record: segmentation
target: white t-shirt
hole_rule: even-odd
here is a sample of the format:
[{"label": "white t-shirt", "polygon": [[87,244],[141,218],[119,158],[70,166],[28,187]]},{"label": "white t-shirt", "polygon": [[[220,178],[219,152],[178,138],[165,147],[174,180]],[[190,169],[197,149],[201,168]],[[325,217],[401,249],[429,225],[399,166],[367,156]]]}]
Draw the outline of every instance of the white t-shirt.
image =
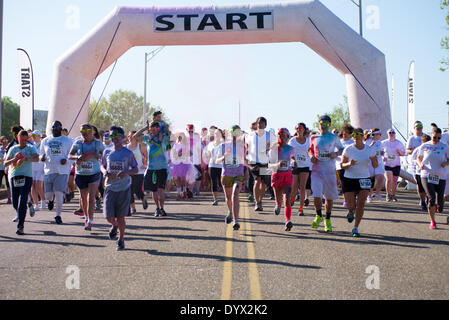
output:
[{"label": "white t-shirt", "polygon": [[[33,171],[33,175],[34,177],[34,173],[40,172],[44,172],[44,163],[41,161],[37,162],[33,162],[32,165]],[[41,144],[42,144],[42,139],[39,143],[35,143],[34,145],[36,149],[37,152],[39,152]]]},{"label": "white t-shirt", "polygon": [[[39,152],[40,156],[45,155],[44,175],[48,175],[53,173],[64,174],[69,174],[71,169],[71,161],[68,160],[68,156],[72,146],[73,140],[66,136],[62,135],[57,137],[50,136],[44,139],[41,143]],[[67,161],[65,165],[60,164],[61,159],[66,159]]]},{"label": "white t-shirt", "polygon": [[431,175],[437,175],[441,179],[446,179],[446,169],[440,166],[442,163],[447,161],[449,157],[449,147],[445,144],[440,142],[434,145],[432,142],[427,142],[420,147],[419,152],[419,156],[423,156],[422,162],[424,166],[423,170],[421,170],[421,177],[427,178]]},{"label": "white t-shirt", "polygon": [[365,144],[362,150],[358,149],[354,144],[351,145],[346,147],[343,152],[343,156],[347,157],[350,160],[348,161],[355,160],[358,162],[356,164],[346,169],[344,175],[346,178],[355,179],[361,179],[370,178],[370,174],[369,165],[371,162],[371,158],[376,157],[376,150],[366,145]]},{"label": "white t-shirt", "polygon": [[396,140],[392,142],[389,140],[386,140],[382,141],[382,147],[384,152],[384,160],[385,166],[391,167],[393,168],[401,165],[400,156],[400,155],[397,150],[401,152],[405,153],[405,148],[403,144],[398,140]]},{"label": "white t-shirt", "polygon": [[220,150],[219,151],[217,144],[216,146],[214,142],[209,142],[206,148],[206,152],[210,155],[208,166],[210,168],[222,168],[222,164],[218,164],[216,163],[217,155],[219,154]]},{"label": "white t-shirt", "polygon": [[421,175],[421,171],[417,163],[417,159],[422,145],[416,148],[415,148],[411,156],[410,157],[411,162],[410,165],[410,170],[409,172],[415,175]]},{"label": "white t-shirt", "polygon": [[300,144],[297,140],[294,136],[287,144],[293,147],[295,152],[294,155],[296,162],[298,168],[311,168],[312,166],[308,152],[308,150],[310,146],[310,139],[308,138],[304,138],[306,139],[304,144]]},{"label": "white t-shirt", "polygon": [[251,165],[256,163],[267,164],[269,163],[269,158],[268,154],[269,152],[276,142],[275,136],[269,131],[263,130],[263,133],[259,136],[256,131],[249,133],[245,138],[248,145],[248,152],[247,159]]}]

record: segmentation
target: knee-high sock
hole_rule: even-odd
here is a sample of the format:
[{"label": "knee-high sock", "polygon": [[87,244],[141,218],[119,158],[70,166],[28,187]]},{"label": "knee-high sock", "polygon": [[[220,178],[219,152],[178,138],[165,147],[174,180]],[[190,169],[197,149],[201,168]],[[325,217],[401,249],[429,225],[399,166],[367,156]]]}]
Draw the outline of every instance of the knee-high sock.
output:
[{"label": "knee-high sock", "polygon": [[290,206],[284,208],[285,214],[285,220],[287,221],[291,220],[292,207]]},{"label": "knee-high sock", "polygon": [[64,193],[59,191],[56,191],[55,194],[55,204],[56,216],[60,216],[62,211],[63,201],[64,197]]}]

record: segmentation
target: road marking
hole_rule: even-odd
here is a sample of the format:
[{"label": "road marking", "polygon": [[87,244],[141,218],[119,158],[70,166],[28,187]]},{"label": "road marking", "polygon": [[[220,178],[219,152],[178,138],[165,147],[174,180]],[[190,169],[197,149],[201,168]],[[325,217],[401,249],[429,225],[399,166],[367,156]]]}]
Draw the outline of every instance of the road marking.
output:
[{"label": "road marking", "polygon": [[242,208],[244,213],[243,215],[246,221],[244,224],[245,226],[245,235],[247,239],[248,259],[249,260],[248,264],[250,287],[250,300],[262,300],[261,288],[260,284],[258,268],[257,267],[255,250],[254,245],[254,241],[251,230],[251,225],[249,219],[249,212],[248,203],[247,203],[240,207]]},{"label": "road marking", "polygon": [[223,278],[222,287],[221,300],[231,300],[232,276],[232,268],[233,246],[233,229],[232,225],[228,225],[226,231],[226,241],[225,256],[225,260],[223,268]]}]

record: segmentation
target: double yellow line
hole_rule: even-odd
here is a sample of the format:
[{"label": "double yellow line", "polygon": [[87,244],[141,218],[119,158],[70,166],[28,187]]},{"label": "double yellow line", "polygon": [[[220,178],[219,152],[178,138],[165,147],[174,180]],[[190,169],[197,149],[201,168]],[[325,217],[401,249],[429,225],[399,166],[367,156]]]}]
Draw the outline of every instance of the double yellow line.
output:
[{"label": "double yellow line", "polygon": [[247,242],[248,267],[250,287],[250,300],[260,300],[262,299],[258,268],[257,267],[253,236],[252,237],[251,225],[249,221],[249,210],[246,202],[241,201],[240,213],[241,217],[245,219],[245,223],[241,223],[241,227],[240,231],[234,231],[232,225],[228,225],[226,231],[226,237],[225,260],[223,268],[223,276],[221,300],[231,300],[232,278],[233,241],[234,236],[240,232]]}]

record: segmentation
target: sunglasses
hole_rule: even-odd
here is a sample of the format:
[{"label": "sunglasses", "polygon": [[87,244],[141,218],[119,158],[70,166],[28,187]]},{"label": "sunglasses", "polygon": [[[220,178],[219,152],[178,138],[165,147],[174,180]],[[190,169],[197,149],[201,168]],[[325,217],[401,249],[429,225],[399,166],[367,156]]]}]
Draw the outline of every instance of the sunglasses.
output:
[{"label": "sunglasses", "polygon": [[388,132],[388,134],[393,135],[396,133],[394,132]]},{"label": "sunglasses", "polygon": [[354,132],[356,133],[352,133],[351,136],[352,137],[363,136],[363,133],[359,132]]},{"label": "sunglasses", "polygon": [[440,140],[443,138],[441,137],[437,137],[435,136],[431,138],[434,140]]},{"label": "sunglasses", "polygon": [[331,123],[327,123],[323,122],[325,123],[320,123],[321,126],[330,127],[331,125]]},{"label": "sunglasses", "polygon": [[125,135],[118,133],[113,133],[115,134],[110,134],[109,137],[113,139],[114,138],[122,137]]},{"label": "sunglasses", "polygon": [[52,126],[52,129],[62,129],[62,126],[56,125],[57,126]]},{"label": "sunglasses", "polygon": [[423,125],[418,125],[416,126],[415,127],[415,128],[420,129],[424,128],[423,127]]},{"label": "sunglasses", "polygon": [[81,130],[80,131],[81,134],[88,133],[93,129],[83,129]]}]

